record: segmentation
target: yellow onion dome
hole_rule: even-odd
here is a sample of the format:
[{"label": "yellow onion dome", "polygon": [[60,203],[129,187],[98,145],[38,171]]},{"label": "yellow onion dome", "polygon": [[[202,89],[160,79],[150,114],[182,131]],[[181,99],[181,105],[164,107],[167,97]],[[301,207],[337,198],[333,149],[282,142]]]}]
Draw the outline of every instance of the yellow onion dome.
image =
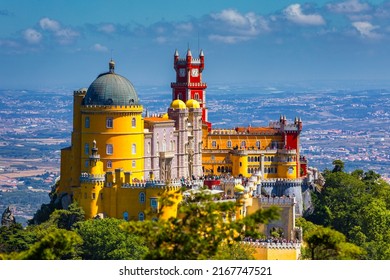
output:
[{"label": "yellow onion dome", "polygon": [[200,108],[200,105],[198,101],[194,99],[189,99],[186,103],[186,107],[189,108],[197,109]]},{"label": "yellow onion dome", "polygon": [[178,99],[177,99],[173,101],[172,101],[170,105],[170,108],[174,109],[178,109],[183,110],[181,109],[186,109],[186,105],[185,104],[182,100]]}]

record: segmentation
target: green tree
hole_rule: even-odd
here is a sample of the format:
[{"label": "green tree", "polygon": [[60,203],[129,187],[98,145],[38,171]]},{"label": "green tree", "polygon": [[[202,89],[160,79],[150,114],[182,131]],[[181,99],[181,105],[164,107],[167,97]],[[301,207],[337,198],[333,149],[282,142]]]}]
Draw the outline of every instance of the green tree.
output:
[{"label": "green tree", "polygon": [[363,248],[367,253],[366,257],[369,259],[390,259],[390,233],[388,229],[390,226],[390,185],[381,178],[380,175],[370,170],[366,172],[360,169],[354,171],[349,174],[341,171],[324,173],[326,182],[321,192],[313,193],[312,198],[315,210],[310,214],[306,216],[307,219],[317,224],[330,227],[344,234],[348,241]]},{"label": "green tree", "polygon": [[232,202],[213,202],[212,196],[202,193],[198,193],[188,199],[180,205],[178,217],[167,220],[136,222],[130,222],[123,227],[129,232],[145,237],[149,248],[149,252],[146,256],[147,259],[173,259],[177,260],[186,259],[211,259],[216,257],[221,246],[233,246],[245,236],[261,237],[258,228],[260,223],[265,223],[269,221],[278,218],[279,212],[277,208],[272,208],[268,210],[261,210],[243,219],[235,220],[232,218],[236,210],[236,204]]},{"label": "green tree", "polygon": [[220,244],[214,257],[212,258],[215,260],[254,260],[255,249],[254,246],[240,242],[233,242],[233,243],[229,245],[224,243]]},{"label": "green tree", "polygon": [[103,219],[94,219],[79,223],[75,226],[75,230],[81,237],[83,241],[81,248],[81,256],[83,259],[94,260],[120,260],[131,259],[133,260],[142,259],[147,252],[147,248],[144,244],[144,241],[142,237],[130,234],[122,230],[120,226],[126,222],[118,219],[110,218]]},{"label": "green tree", "polygon": [[346,237],[341,233],[335,230],[321,226],[316,225],[300,217],[297,221],[297,225],[302,227],[304,234],[303,233],[304,246],[302,249],[302,255],[303,259],[322,260],[335,260],[342,259],[346,260],[355,259],[363,259],[365,256],[365,251],[358,246],[348,242],[346,242]]},{"label": "green tree", "polygon": [[81,244],[82,240],[76,233],[68,231],[61,229],[53,229],[39,241],[33,244],[28,250],[20,252],[12,252],[14,253],[0,255],[0,259],[7,259],[30,260],[51,260],[72,259],[77,258],[77,247]]},{"label": "green tree", "polygon": [[0,226],[0,253],[4,253],[19,252],[29,249],[32,244],[37,241],[37,236],[32,230],[28,229],[24,229],[21,224],[16,223],[8,227],[6,226]]},{"label": "green tree", "polygon": [[344,162],[341,160],[335,160],[331,163],[335,166],[334,167],[332,171],[333,172],[344,172]]},{"label": "green tree", "polygon": [[56,227],[68,230],[71,230],[72,226],[78,222],[86,220],[85,219],[85,214],[82,208],[78,206],[79,205],[75,202],[71,204],[70,204],[67,210],[62,209],[58,210],[54,210],[54,211],[50,216],[47,223],[56,225]]}]

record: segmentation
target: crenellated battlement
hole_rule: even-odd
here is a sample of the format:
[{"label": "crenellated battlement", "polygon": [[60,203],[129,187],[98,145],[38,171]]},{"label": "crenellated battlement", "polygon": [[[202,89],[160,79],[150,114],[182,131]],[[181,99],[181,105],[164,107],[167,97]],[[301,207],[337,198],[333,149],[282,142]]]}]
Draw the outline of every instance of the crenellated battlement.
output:
[{"label": "crenellated battlement", "polygon": [[297,202],[296,201],[295,197],[268,197],[262,196],[257,199],[261,202],[261,205],[268,206],[274,205],[283,206],[288,206],[293,205]]},{"label": "crenellated battlement", "polygon": [[93,183],[104,182],[105,180],[105,176],[102,174],[96,174],[96,175],[84,172],[85,173],[81,173],[80,180],[81,183]]},{"label": "crenellated battlement", "polygon": [[296,250],[301,248],[302,244],[299,242],[276,242],[258,241],[260,242],[252,241],[242,241],[243,244],[247,244],[253,246],[257,248],[278,249],[287,249],[291,250],[292,249]]}]

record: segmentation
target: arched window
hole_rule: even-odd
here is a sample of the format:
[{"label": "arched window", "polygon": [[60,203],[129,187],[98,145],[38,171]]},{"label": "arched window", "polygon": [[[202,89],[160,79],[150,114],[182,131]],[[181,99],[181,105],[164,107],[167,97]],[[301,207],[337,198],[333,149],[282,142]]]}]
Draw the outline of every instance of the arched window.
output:
[{"label": "arched window", "polygon": [[135,168],[136,168],[136,161],[134,159],[132,162],[132,167]]},{"label": "arched window", "polygon": [[128,221],[128,212],[127,211],[123,213],[123,219],[126,221]]},{"label": "arched window", "polygon": [[87,143],[85,143],[84,148],[84,152],[87,156],[89,153],[89,144]]},{"label": "arched window", "polygon": [[256,141],[256,147],[259,148],[260,148],[261,143],[259,142],[261,141]]},{"label": "arched window", "polygon": [[112,168],[112,161],[110,160],[108,160],[106,165],[108,169]]},{"label": "arched window", "polygon": [[106,154],[108,155],[112,155],[113,153],[113,145],[111,144],[106,144]]},{"label": "arched window", "polygon": [[138,215],[138,220],[140,221],[144,221],[145,220],[145,216],[143,212],[140,212]]},{"label": "arched window", "polygon": [[227,147],[230,148],[232,147],[232,143],[229,139],[227,142]]},{"label": "arched window", "polygon": [[136,118],[132,118],[132,127],[135,128],[136,126]]},{"label": "arched window", "polygon": [[136,154],[136,144],[132,144],[132,154]]},{"label": "arched window", "polygon": [[113,118],[111,117],[107,117],[106,120],[106,128],[113,128]]},{"label": "arched window", "polygon": [[166,150],[166,143],[165,139],[162,143],[162,151],[165,152]]},{"label": "arched window", "polygon": [[145,193],[144,192],[140,192],[139,195],[139,202],[141,203],[145,203]]},{"label": "arched window", "polygon": [[87,117],[85,117],[85,128],[90,128],[90,119],[87,115]]},{"label": "arched window", "polygon": [[242,141],[241,143],[241,147],[246,147],[246,141]]},{"label": "arched window", "polygon": [[216,148],[217,144],[216,145],[216,141],[212,141],[212,147],[215,148]]}]

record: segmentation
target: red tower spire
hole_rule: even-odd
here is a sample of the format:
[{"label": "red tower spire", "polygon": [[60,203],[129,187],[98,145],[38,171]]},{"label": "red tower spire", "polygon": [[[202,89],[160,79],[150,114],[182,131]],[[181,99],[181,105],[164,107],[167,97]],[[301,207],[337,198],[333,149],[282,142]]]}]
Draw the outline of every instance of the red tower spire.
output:
[{"label": "red tower spire", "polygon": [[171,83],[172,93],[172,100],[180,99],[185,102],[190,99],[194,99],[198,101],[202,110],[202,122],[207,123],[206,91],[207,84],[202,81],[202,74],[204,67],[204,54],[202,50],[200,51],[199,58],[193,57],[190,49],[188,49],[187,53],[185,58],[180,58],[178,51],[176,49],[174,56],[174,68],[176,72],[176,82]]}]

